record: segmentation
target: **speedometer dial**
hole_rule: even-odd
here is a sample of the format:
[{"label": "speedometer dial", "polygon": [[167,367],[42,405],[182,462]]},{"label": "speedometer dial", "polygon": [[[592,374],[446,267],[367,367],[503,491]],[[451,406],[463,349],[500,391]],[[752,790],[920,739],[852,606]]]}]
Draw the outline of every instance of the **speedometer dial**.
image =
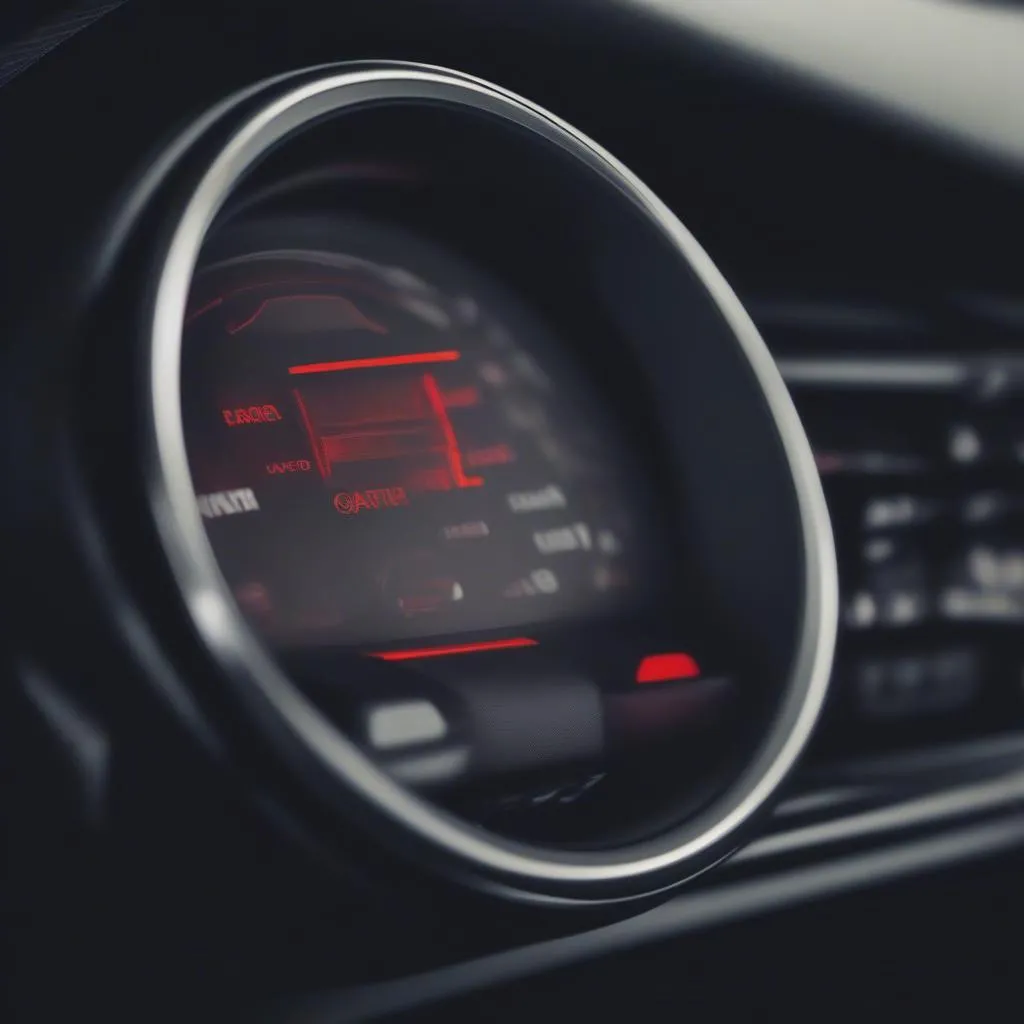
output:
[{"label": "speedometer dial", "polygon": [[223,573],[251,622],[278,645],[378,645],[420,638],[505,631],[531,623],[584,619],[628,611],[650,596],[652,536],[622,446],[598,399],[559,362],[557,344],[536,318],[449,254],[417,242],[410,260],[401,237],[362,226],[348,235],[349,251],[268,251],[220,261],[196,276],[186,325],[183,395],[188,449],[200,512]]}]

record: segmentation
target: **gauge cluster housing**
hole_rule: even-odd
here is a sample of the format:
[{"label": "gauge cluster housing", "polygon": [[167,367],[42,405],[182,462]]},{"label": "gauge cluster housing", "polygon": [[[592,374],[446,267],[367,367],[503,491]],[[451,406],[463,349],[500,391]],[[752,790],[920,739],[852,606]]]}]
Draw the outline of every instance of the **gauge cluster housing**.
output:
[{"label": "gauge cluster housing", "polygon": [[[151,677],[140,643],[162,663],[157,687],[195,728],[228,751],[241,737],[246,760],[279,766],[283,785],[301,788],[320,823],[309,825],[318,842],[333,845],[338,820],[407,861],[428,864],[473,886],[543,902],[614,901],[668,888],[728,854],[764,809],[806,743],[824,699],[835,627],[836,579],[827,513],[800,423],[756,330],[711,262],[666,207],[620,164],[563,122],[494,86],[441,69],[383,64],[321,69],[268,82],[224,102],[168,148],[124,204],[120,230],[111,234],[98,291],[70,333],[61,365],[77,372],[54,381],[53,366],[32,366],[54,402],[50,438],[75,476],[82,503],[61,530],[93,594],[103,583],[119,588],[120,600],[96,599],[98,608],[129,609],[137,628],[109,619],[102,631],[128,655],[126,666]],[[679,482],[662,492],[694,608],[714,608],[721,631],[742,638],[740,689],[749,689],[747,717],[714,797],[688,813],[670,810],[686,792],[661,782],[660,809],[636,840],[604,850],[565,851],[481,832],[452,812],[425,802],[382,772],[291,683],[236,610],[202,529],[185,454],[178,387],[182,326],[188,289],[204,246],[213,252],[230,231],[260,233],[254,210],[310,208],[356,207],[363,217],[395,218],[477,258],[546,313],[576,363],[652,466],[651,476]],[[90,394],[113,389],[123,400],[86,416]],[[358,675],[366,670],[348,657],[341,672]],[[322,215],[307,233],[331,235]],[[630,785],[651,788],[639,771]]]}]

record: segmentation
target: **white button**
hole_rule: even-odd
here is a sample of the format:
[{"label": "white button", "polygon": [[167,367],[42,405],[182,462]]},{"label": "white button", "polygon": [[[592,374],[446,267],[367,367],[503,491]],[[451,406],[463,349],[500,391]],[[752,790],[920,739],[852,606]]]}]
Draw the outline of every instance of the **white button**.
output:
[{"label": "white button", "polygon": [[887,618],[890,625],[906,625],[914,622],[921,617],[923,609],[920,596],[912,592],[904,592],[898,591],[891,594],[888,601]]},{"label": "white button", "polygon": [[968,426],[957,426],[950,433],[950,456],[957,463],[974,463],[982,453],[982,443],[977,431]]},{"label": "white button", "polygon": [[877,605],[873,596],[869,593],[861,591],[854,595],[847,608],[847,624],[854,628],[867,628],[873,626],[877,617]]},{"label": "white button", "polygon": [[381,751],[442,739],[448,732],[445,720],[435,706],[428,701],[418,700],[379,706],[370,710],[367,716],[367,733],[370,744]]},{"label": "white button", "polygon": [[409,756],[388,765],[388,771],[394,777],[405,783],[418,785],[448,781],[459,776],[465,770],[469,760],[469,752],[464,747],[452,750],[443,750],[433,753]]},{"label": "white button", "polygon": [[865,543],[863,550],[863,557],[869,562],[878,564],[887,560],[895,553],[895,545],[892,540],[885,538],[876,538]]}]

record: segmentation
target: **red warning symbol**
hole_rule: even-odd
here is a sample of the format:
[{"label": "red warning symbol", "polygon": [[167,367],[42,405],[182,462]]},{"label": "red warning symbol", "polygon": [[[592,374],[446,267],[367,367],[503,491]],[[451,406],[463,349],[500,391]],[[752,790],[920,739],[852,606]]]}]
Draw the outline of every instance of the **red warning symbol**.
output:
[{"label": "red warning symbol", "polygon": [[341,515],[354,515],[363,511],[394,507],[405,506],[409,504],[408,496],[404,487],[391,487],[349,492],[337,492],[332,500],[335,508]]}]

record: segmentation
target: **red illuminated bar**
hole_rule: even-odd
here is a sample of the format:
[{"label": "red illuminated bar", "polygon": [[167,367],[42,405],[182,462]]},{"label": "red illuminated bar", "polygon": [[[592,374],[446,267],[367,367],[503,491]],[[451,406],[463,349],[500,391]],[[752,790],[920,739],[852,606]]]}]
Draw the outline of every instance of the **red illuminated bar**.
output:
[{"label": "red illuminated bar", "polygon": [[469,643],[380,652],[374,652],[369,656],[386,661],[404,661],[463,654],[538,646],[537,641],[530,638],[518,637]]},{"label": "red illuminated bar", "polygon": [[444,350],[440,351],[376,357],[297,365],[289,368],[289,374],[296,375],[327,373],[360,369],[380,368],[411,365],[453,362],[460,358],[460,352],[456,350]]}]

